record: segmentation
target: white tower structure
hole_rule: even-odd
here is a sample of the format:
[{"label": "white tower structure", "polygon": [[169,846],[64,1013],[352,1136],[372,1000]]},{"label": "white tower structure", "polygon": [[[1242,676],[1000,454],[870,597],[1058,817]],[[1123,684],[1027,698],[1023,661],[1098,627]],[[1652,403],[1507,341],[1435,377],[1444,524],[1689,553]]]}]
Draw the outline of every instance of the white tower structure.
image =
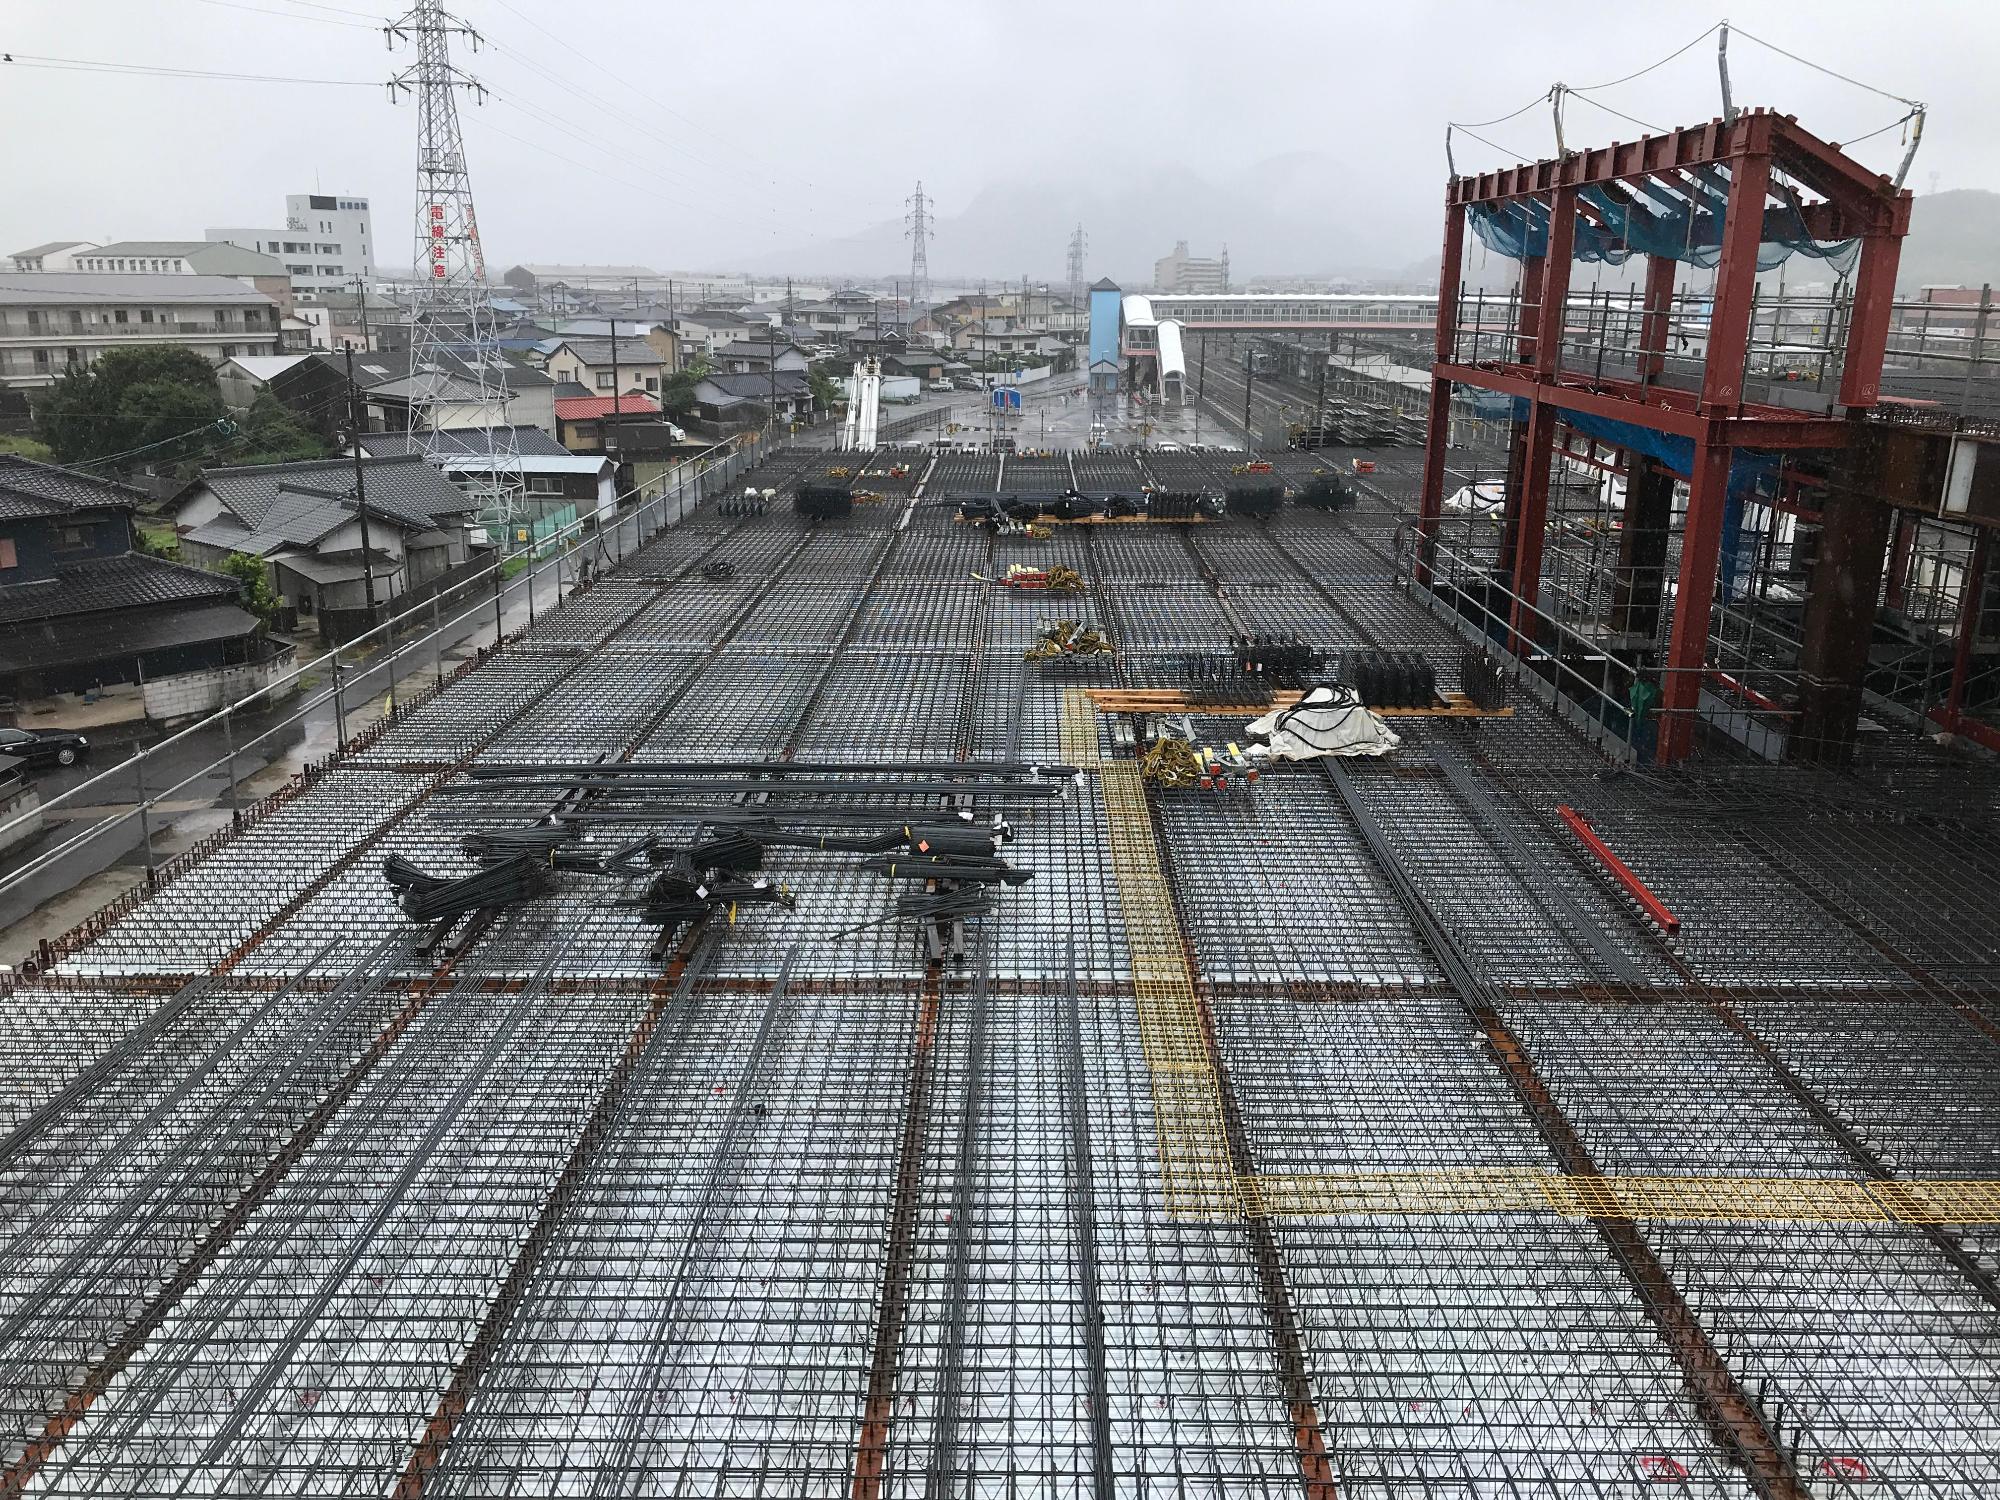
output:
[{"label": "white tower structure", "polygon": [[848,410],[843,432],[842,448],[851,450],[872,451],[877,445],[881,388],[880,360],[870,357],[856,363],[848,380]]},{"label": "white tower structure", "polygon": [[450,61],[450,39],[456,34],[476,49],[481,39],[473,29],[444,10],[440,0],[420,0],[388,29],[390,41],[414,45],[416,61],[390,81],[391,98],[414,94],[419,127],[414,269],[417,279],[411,346],[411,423],[435,463],[450,452],[462,466],[461,446],[441,438],[443,430],[483,430],[491,459],[476,481],[483,519],[504,526],[512,521],[522,486],[519,455],[507,414],[506,360],[499,350],[457,106],[457,91],[464,90],[483,100],[484,86]]}]

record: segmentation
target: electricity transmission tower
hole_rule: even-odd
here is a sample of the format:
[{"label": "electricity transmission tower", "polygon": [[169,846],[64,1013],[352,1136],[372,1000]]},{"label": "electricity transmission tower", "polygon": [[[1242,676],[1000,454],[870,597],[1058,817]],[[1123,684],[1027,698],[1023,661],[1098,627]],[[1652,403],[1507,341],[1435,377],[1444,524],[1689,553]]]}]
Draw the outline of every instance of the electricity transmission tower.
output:
[{"label": "electricity transmission tower", "polygon": [[1085,254],[1087,242],[1083,227],[1079,222],[1070,240],[1068,248],[1067,271],[1070,301],[1073,309],[1082,309],[1083,301]]},{"label": "electricity transmission tower", "polygon": [[928,302],[927,242],[935,236],[931,216],[932,204],[919,180],[914,194],[907,200],[906,235],[911,241],[911,307],[913,311]]},{"label": "electricity transmission tower", "polygon": [[388,28],[391,42],[414,45],[415,61],[389,81],[391,99],[414,94],[419,126],[410,389],[410,426],[433,464],[464,451],[437,427],[441,404],[455,408],[454,427],[482,430],[490,446],[491,466],[475,479],[483,518],[503,526],[510,524],[521,485],[519,453],[507,415],[508,400],[505,360],[499,349],[457,108],[457,91],[466,90],[482,103],[486,92],[477,79],[452,64],[449,43],[457,35],[477,51],[481,39],[476,31],[443,9],[442,0],[419,0]]}]

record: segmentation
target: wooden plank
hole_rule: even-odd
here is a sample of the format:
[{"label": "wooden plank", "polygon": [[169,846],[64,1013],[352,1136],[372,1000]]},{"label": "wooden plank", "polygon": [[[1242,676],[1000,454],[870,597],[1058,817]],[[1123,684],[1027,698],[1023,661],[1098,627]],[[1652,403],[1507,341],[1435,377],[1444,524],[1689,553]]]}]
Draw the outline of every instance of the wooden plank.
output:
[{"label": "wooden plank", "polygon": [[[1266,704],[1218,704],[1197,702],[1183,690],[1090,688],[1085,691],[1100,711],[1115,713],[1188,713],[1208,715],[1261,715],[1274,709],[1296,706],[1303,695],[1295,691],[1276,692]],[[1510,718],[1515,712],[1511,706],[1482,710],[1462,693],[1443,693],[1441,704],[1425,708],[1385,707],[1372,710],[1380,718]]]}]

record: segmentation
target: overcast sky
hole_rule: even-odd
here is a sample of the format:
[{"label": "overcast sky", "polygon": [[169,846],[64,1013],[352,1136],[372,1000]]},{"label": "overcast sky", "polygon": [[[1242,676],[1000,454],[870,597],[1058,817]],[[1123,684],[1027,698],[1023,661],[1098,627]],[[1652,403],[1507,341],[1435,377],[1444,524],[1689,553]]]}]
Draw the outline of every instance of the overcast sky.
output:
[{"label": "overcast sky", "polygon": [[[1259,244],[1260,270],[1322,269],[1343,260],[1323,225],[1347,224],[1375,260],[1434,252],[1446,120],[1485,121],[1521,106],[1557,81],[1594,86],[1656,62],[1721,15],[1673,5],[1486,0],[1482,3],[1126,0],[980,0],[734,0],[727,4],[613,0],[460,0],[455,9],[492,44],[458,59],[492,90],[484,107],[463,102],[464,128],[489,261],[642,262],[666,271],[804,262],[894,216],[921,176],[942,220],[932,267],[977,274],[1060,273],[1059,239],[1041,266],[983,265],[980,244],[951,242],[950,226],[984,192],[1048,187],[1087,205],[1109,176],[1172,182],[1199,217],[1188,174],[1226,191],[1258,163],[1294,159],[1284,190],[1314,202],[1294,245],[1272,229]],[[410,57],[387,49],[369,0],[7,0],[0,10],[0,139],[7,142],[0,253],[55,238],[200,238],[207,225],[278,223],[286,191],[357,193],[375,200],[385,264],[413,195],[415,109],[391,105],[380,83]],[[2000,189],[2000,94],[1991,85],[2000,47],[2000,6],[1981,1],[1731,0],[1732,23],[1824,66],[1932,107],[1912,187]],[[1799,66],[1738,36],[1730,50],[1737,103],[1783,107],[1820,135],[1843,141],[1896,119],[1899,104]],[[1663,67],[1596,97],[1637,120],[1688,124],[1718,112],[1713,37]],[[1507,151],[1461,141],[1461,169],[1552,153],[1547,105],[1480,131]],[[46,58],[345,80],[356,86],[140,77],[27,65]],[[1573,101],[1566,131],[1571,146],[1637,135],[1638,125]],[[1891,171],[1901,146],[1894,131],[1856,150]],[[1231,238],[1228,222],[1184,225],[1199,252]],[[1094,224],[1093,241],[1116,242],[1118,225]]]}]

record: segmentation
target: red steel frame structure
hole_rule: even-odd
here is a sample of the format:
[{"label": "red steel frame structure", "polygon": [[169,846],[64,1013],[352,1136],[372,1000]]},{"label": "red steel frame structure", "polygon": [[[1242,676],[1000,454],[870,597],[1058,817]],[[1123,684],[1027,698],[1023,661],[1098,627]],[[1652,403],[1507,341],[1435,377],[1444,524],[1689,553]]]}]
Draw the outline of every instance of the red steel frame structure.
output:
[{"label": "red steel frame structure", "polygon": [[[1846,447],[1851,426],[1844,416],[1817,416],[1743,400],[1759,243],[1797,235],[1800,217],[1812,238],[1861,240],[1838,401],[1849,414],[1876,404],[1902,236],[1908,229],[1911,195],[1801,128],[1793,117],[1756,109],[1696,126],[1450,181],[1447,191],[1436,344],[1419,515],[1419,580],[1428,583],[1443,498],[1452,386],[1463,383],[1527,400],[1528,412],[1509,486],[1506,570],[1514,593],[1514,641],[1519,650],[1536,605],[1555,430],[1567,412],[1594,414],[1690,439],[1694,446],[1689,502],[1660,709],[1659,760],[1679,761],[1691,752],[1722,534],[1725,493],[1733,448],[1824,449]],[[1628,198],[1632,213],[1645,201],[1629,187],[1649,178],[1685,194],[1684,173],[1726,167],[1728,186],[1703,375],[1698,392],[1650,383],[1666,349],[1676,261],[1649,256],[1638,377],[1591,377],[1561,367],[1561,344],[1578,214],[1593,213],[1578,191],[1595,186]],[[1457,344],[1459,281],[1468,209],[1533,202],[1548,212],[1548,254],[1523,262],[1520,337],[1512,359],[1460,363]],[[1774,171],[1820,198],[1797,209],[1770,207]]]}]

